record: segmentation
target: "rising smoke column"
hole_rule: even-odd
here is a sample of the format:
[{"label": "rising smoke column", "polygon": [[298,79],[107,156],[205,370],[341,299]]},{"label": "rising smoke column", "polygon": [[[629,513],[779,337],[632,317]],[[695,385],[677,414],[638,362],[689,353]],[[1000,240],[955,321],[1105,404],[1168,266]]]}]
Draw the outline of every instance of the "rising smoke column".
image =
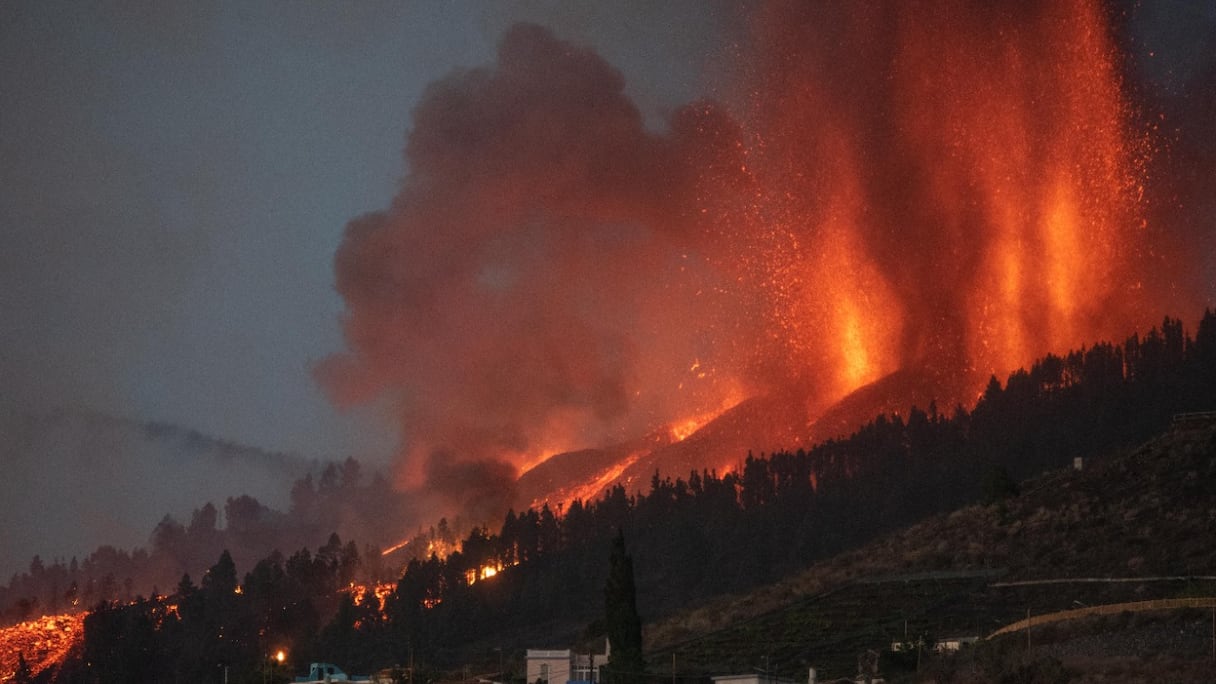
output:
[{"label": "rising smoke column", "polygon": [[317,373],[336,401],[347,405],[389,395],[396,404],[406,437],[402,483],[443,485],[433,454],[474,463],[503,458],[518,467],[558,450],[632,436],[670,420],[675,402],[684,410],[719,401],[719,378],[701,369],[723,343],[710,330],[723,305],[713,275],[696,249],[696,223],[690,219],[696,175],[732,137],[717,130],[728,124],[707,105],[679,113],[668,135],[646,132],[640,113],[623,93],[623,77],[594,53],[558,40],[545,29],[521,24],[503,36],[495,66],[458,73],[432,85],[417,108],[405,152],[410,172],[391,208],[352,221],[336,258],[337,287],[349,306],[343,324],[350,352],[324,361]]},{"label": "rising smoke column", "polygon": [[[1087,1],[980,3],[945,0],[915,3],[775,3],[759,7],[750,24],[751,39],[730,52],[740,88],[723,106],[697,102],[676,113],[667,133],[646,131],[618,72],[590,51],[562,42],[540,27],[519,25],[503,37],[496,65],[455,74],[433,85],[416,111],[406,150],[409,175],[390,208],[352,221],[336,259],[337,285],[348,306],[343,323],[349,351],[321,363],[317,374],[340,404],[390,397],[405,432],[401,482],[459,489],[448,460],[493,472],[503,461],[519,468],[555,451],[631,437],[675,420],[718,410],[746,396],[795,385],[811,419],[831,402],[899,370],[915,371],[922,395],[967,403],[991,372],[1002,375],[1042,354],[1124,334],[1159,314],[1140,287],[1145,275],[1139,201],[1140,140],[1130,134],[1116,53],[1101,8]],[[480,482],[502,482],[510,467]]]}]

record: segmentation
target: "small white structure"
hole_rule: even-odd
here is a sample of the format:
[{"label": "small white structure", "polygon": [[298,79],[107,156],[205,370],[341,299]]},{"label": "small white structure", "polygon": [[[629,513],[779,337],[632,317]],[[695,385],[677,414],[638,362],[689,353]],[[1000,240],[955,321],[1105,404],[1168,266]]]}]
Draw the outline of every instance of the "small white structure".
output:
[{"label": "small white structure", "polygon": [[950,637],[937,640],[934,644],[934,651],[939,652],[955,652],[960,650],[964,647],[973,645],[978,642],[979,636],[962,636],[960,637]]},{"label": "small white structure", "polygon": [[794,680],[763,673],[753,673],[751,674],[744,674],[715,676],[711,678],[715,684],[802,684]]},{"label": "small white structure", "polygon": [[557,650],[527,649],[526,654],[526,681],[530,684],[565,684],[573,679],[572,654],[571,649]]},{"label": "small white structure", "polygon": [[607,665],[610,647],[606,644],[604,653],[577,653],[570,649],[551,650],[531,649],[526,650],[526,675],[528,684],[535,684],[539,681],[545,684],[567,684],[571,682],[582,682],[594,684],[602,681],[600,669]]}]

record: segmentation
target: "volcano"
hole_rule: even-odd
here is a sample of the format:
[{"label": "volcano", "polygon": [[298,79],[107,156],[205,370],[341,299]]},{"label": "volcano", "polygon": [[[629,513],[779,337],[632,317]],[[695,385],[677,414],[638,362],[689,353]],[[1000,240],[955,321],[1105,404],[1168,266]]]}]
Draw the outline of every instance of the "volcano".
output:
[{"label": "volcano", "polygon": [[404,153],[409,171],[390,205],[350,221],[334,262],[346,349],[319,362],[316,376],[338,406],[382,403],[403,436],[394,466],[394,485],[411,492],[438,493],[433,507],[453,515],[519,470],[516,505],[586,499],[615,484],[638,490],[655,474],[682,478],[693,470],[730,471],[752,452],[796,449],[848,433],[880,413],[971,405],[991,374],[1001,377],[1043,355],[1145,328],[1158,313],[1185,306],[1195,259],[1152,222],[1155,205],[1175,203],[1164,183],[1147,175],[1156,143],[1126,84],[1117,32],[1103,5],[1092,0],[983,4],[945,0],[916,10],[903,3],[763,3],[746,13],[747,37],[723,56],[733,65],[722,89],[670,111],[666,127],[648,127],[619,70],[590,48],[565,41],[543,26],[517,25],[503,36],[495,62],[436,81],[415,110]]},{"label": "volcano", "polygon": [[825,410],[814,410],[813,395],[795,386],[742,401],[680,439],[672,430],[664,430],[618,444],[555,454],[522,474],[516,484],[521,506],[564,506],[577,499],[589,501],[618,484],[629,494],[647,490],[652,476],[685,478],[693,471],[739,472],[747,455],[808,448],[818,442],[845,437],[878,415],[906,414],[911,407],[952,406],[962,402],[956,384],[929,371],[905,369],[890,374],[852,392]]}]

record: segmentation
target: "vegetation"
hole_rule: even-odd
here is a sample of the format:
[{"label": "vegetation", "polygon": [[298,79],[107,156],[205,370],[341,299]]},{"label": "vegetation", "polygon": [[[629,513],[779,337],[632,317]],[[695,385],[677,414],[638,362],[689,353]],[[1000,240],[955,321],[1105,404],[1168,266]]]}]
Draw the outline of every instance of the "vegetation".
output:
[{"label": "vegetation", "polygon": [[[86,656],[63,669],[62,681],[196,680],[220,662],[246,673],[258,672],[271,646],[288,645],[297,663],[316,657],[359,671],[411,662],[430,668],[479,663],[496,672],[498,654],[529,646],[562,645],[614,633],[623,617],[602,614],[597,597],[604,586],[625,587],[610,574],[627,566],[611,550],[622,531],[632,541],[637,602],[654,621],[712,597],[768,584],[830,557],[838,558],[792,593],[809,596],[840,583],[842,563],[857,563],[863,572],[946,572],[1001,567],[1025,576],[1066,574],[1092,567],[1092,558],[1113,567],[1115,551],[1096,547],[1096,520],[1109,521],[1104,500],[1087,480],[1057,482],[1058,473],[1017,486],[1017,482],[1084,457],[1101,470],[1103,455],[1129,449],[1167,428],[1172,414],[1216,407],[1216,313],[1208,311],[1191,339],[1177,320],[1166,319],[1160,331],[1041,360],[1000,383],[994,377],[973,410],[912,409],[907,416],[879,416],[850,437],[793,453],[748,455],[739,473],[694,472],[674,480],[655,472],[648,494],[631,495],[619,486],[592,502],[577,501],[561,512],[546,507],[507,513],[500,529],[473,528],[451,554],[415,557],[399,576],[382,609],[371,592],[358,595],[349,586],[384,576],[379,554],[333,537],[313,555],[304,549],[285,559],[278,552],[257,562],[237,591],[234,556],[224,551],[196,589],[185,577],[172,597],[133,598],[113,587],[92,594],[99,602],[86,625]],[[1189,514],[1176,521],[1145,501],[1139,513],[1125,510],[1123,521],[1145,552],[1119,561],[1127,573],[1211,567],[1212,557],[1181,537],[1208,520]],[[978,538],[920,536],[906,545],[882,535],[923,519],[941,533],[969,516],[985,517],[986,525],[966,528]],[[147,562],[215,529],[204,511],[196,528],[162,523]],[[856,598],[897,611],[875,623],[884,638],[893,635],[899,620],[939,611],[940,595],[929,592],[927,608],[902,607],[896,596]],[[1183,502],[1213,503],[1211,467],[1195,463],[1196,476],[1178,490]],[[1048,484],[1081,494],[1058,516],[1035,496]],[[24,588],[44,589],[52,569],[31,564],[31,572],[10,582],[5,601]],[[849,635],[822,611],[789,627]],[[1075,544],[1049,546],[1026,543],[1045,530],[1077,540]],[[679,630],[660,625],[651,644],[673,644]],[[781,665],[793,672],[811,656],[792,653]],[[995,503],[952,516],[929,517],[982,501]],[[880,538],[862,558],[839,553]],[[57,587],[68,586],[72,573],[55,564]],[[703,616],[705,632],[721,627],[722,616]],[[1154,542],[1163,537],[1175,543],[1165,552]],[[299,499],[320,490],[306,484]],[[959,596],[975,593],[964,581]],[[1051,675],[1054,665],[1032,665]],[[1131,467],[1117,458],[1109,468]],[[874,636],[858,633],[858,645]]]},{"label": "vegetation", "polygon": [[623,534],[619,532],[613,541],[609,564],[609,572],[605,592],[605,621],[610,651],[605,681],[609,684],[629,684],[644,680],[645,664],[643,657],[642,624],[637,610],[632,558],[626,552]]}]

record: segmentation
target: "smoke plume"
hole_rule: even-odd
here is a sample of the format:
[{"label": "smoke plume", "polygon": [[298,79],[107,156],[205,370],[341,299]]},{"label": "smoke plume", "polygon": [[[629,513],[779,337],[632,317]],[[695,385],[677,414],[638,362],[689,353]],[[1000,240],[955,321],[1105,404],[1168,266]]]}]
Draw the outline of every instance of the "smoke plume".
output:
[{"label": "smoke plume", "polygon": [[494,473],[485,486],[556,451],[625,438],[680,420],[713,414],[748,396],[796,383],[808,403],[808,417],[850,392],[905,367],[931,378],[939,400],[966,401],[990,373],[1004,373],[1041,355],[1124,333],[1159,316],[1162,297],[1147,274],[1161,267],[1143,223],[1142,180],[1148,138],[1135,131],[1107,18],[1093,2],[777,4],[756,11],[749,40],[733,48],[740,89],[675,112],[666,131],[652,132],[624,92],[623,76],[595,54],[531,25],[516,26],[503,37],[495,65],[452,74],[432,86],[415,112],[405,154],[409,174],[390,208],[351,221],[336,259],[337,287],[348,305],[343,324],[349,351],[319,365],[318,376],[339,404],[356,404],[387,396],[397,407],[404,433],[399,483],[466,481],[472,469]]},{"label": "smoke plume", "polygon": [[516,467],[551,451],[648,428],[669,418],[675,402],[691,407],[719,397],[701,389],[717,381],[691,369],[699,357],[714,355],[722,342],[712,332],[715,277],[695,250],[695,179],[705,151],[714,148],[713,116],[690,113],[666,136],[645,131],[641,114],[623,93],[623,77],[594,53],[560,41],[540,27],[522,25],[503,37],[496,66],[455,74],[431,86],[416,112],[405,152],[410,172],[392,208],[352,221],[336,259],[337,287],[349,305],[344,327],[351,353],[322,363],[318,374],[339,403],[354,403],[389,394],[397,403],[408,443],[402,481],[417,484],[432,453],[441,449],[461,460],[506,459]]}]

